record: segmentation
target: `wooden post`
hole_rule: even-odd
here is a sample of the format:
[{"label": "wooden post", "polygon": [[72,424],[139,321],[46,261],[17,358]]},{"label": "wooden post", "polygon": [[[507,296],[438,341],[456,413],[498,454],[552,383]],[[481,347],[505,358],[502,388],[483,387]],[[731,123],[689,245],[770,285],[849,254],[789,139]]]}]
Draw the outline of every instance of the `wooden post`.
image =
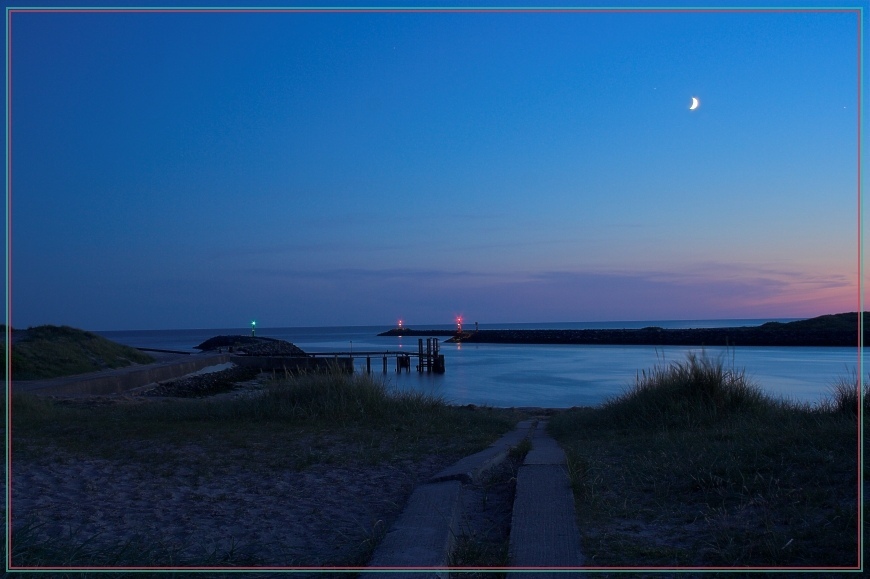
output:
[{"label": "wooden post", "polygon": [[387,358],[386,353],[383,357],[383,373],[386,374],[387,372]]},{"label": "wooden post", "polygon": [[367,355],[366,360],[366,364],[367,374],[371,374],[371,357]]},{"label": "wooden post", "polygon": [[418,338],[418,372],[423,373],[423,342],[422,338]]}]

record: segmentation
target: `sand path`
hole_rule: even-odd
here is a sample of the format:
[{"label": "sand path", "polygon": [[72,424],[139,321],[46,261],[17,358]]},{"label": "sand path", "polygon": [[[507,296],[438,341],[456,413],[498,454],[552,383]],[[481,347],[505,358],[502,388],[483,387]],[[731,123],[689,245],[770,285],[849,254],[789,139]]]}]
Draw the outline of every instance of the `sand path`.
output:
[{"label": "sand path", "polygon": [[[365,564],[355,559],[399,512],[415,484],[447,465],[451,460],[429,455],[415,461],[406,460],[400,465],[357,466],[313,465],[302,470],[264,468],[259,471],[223,465],[208,473],[185,467],[169,470],[96,458],[81,459],[58,451],[31,460],[12,460],[12,511],[13,533],[27,525],[40,525],[36,532],[43,540],[76,537],[75,543],[90,538],[87,550],[95,554],[118,552],[119,546],[129,541],[138,546],[125,559],[126,564],[168,565],[233,564],[292,566]],[[186,451],[197,454],[200,450],[192,446]]]}]

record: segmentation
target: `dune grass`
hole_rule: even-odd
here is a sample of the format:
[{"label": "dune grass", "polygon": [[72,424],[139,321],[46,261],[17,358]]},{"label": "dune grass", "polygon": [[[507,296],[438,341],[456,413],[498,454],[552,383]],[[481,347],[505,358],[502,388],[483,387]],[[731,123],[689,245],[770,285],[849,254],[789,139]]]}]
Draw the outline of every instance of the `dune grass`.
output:
[{"label": "dune grass", "polygon": [[[12,402],[13,461],[32,462],[62,455],[72,460],[97,459],[168,476],[181,467],[193,477],[212,478],[227,470],[243,468],[272,478],[285,471],[301,472],[317,465],[389,465],[399,470],[407,463],[435,454],[452,461],[482,449],[515,425],[522,416],[506,409],[453,407],[434,394],[397,391],[375,378],[337,374],[312,374],[275,381],[259,394],[248,398],[153,400],[137,403],[93,406],[63,404],[30,396],[15,395]],[[148,566],[155,564],[257,566],[257,561],[240,552],[212,551],[197,545],[163,545],[158,542],[118,545],[111,548],[93,546],[92,537],[77,535],[38,539],[38,530],[25,525],[16,531],[14,557],[17,565],[125,565]],[[364,565],[383,530],[383,521],[370,530],[370,541],[349,540],[347,557],[323,564]]]},{"label": "dune grass", "polygon": [[863,391],[856,374],[852,373],[848,376],[838,376],[829,387],[829,396],[820,401],[818,410],[822,413],[829,414],[839,414],[849,416],[856,416],[860,404],[862,408],[862,413],[866,416],[870,410],[870,382],[864,382]]},{"label": "dune grass", "polygon": [[765,406],[765,399],[759,388],[750,382],[742,371],[725,367],[723,358],[716,359],[690,352],[686,361],[656,366],[649,371],[644,370],[638,375],[632,388],[604,403],[598,413],[599,419],[626,428],[692,428],[712,424],[732,415],[760,412]]},{"label": "dune grass", "polygon": [[798,566],[845,567],[857,565],[858,540],[857,381],[840,378],[832,387],[832,396],[816,405],[800,404],[768,398],[740,371],[726,367],[723,359],[691,354],[685,361],[661,365],[638,375],[633,386],[598,408],[573,409],[551,419],[550,432],[566,447],[587,565],[606,567],[794,567]]},{"label": "dune grass", "polygon": [[[150,363],[154,361],[152,357],[134,348],[115,343],[94,333],[65,326],[46,325],[27,329],[14,342],[11,347],[12,375],[19,380],[44,379],[128,366],[132,363]],[[6,349],[3,354],[5,363]]]}]

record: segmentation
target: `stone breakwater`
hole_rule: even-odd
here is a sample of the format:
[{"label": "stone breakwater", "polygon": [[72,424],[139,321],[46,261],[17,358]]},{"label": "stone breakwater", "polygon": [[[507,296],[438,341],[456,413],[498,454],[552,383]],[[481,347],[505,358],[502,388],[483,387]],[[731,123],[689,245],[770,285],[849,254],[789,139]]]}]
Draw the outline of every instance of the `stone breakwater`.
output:
[{"label": "stone breakwater", "polygon": [[[653,326],[637,329],[540,329],[536,330],[494,329],[461,332],[446,330],[412,330],[408,328],[394,329],[378,335],[383,336],[453,336],[446,342],[529,344],[542,344],[688,346],[809,346],[858,347],[859,312],[826,315],[787,323],[769,322],[758,326],[670,329]],[[870,331],[870,313],[863,312],[863,330],[865,337]]]},{"label": "stone breakwater", "polygon": [[436,337],[440,336],[447,337],[452,337],[456,336],[457,331],[453,330],[434,329],[432,330],[417,330],[405,328],[401,329],[396,328],[378,334],[378,336],[398,336],[421,337]]},{"label": "stone breakwater", "polygon": [[600,330],[596,329],[584,330],[482,330],[451,338],[448,342],[480,343],[609,345],[736,346],[824,346],[857,347],[858,341],[857,331],[827,330],[803,331],[772,331],[749,327],[732,328],[680,329],[645,328],[641,329]]}]

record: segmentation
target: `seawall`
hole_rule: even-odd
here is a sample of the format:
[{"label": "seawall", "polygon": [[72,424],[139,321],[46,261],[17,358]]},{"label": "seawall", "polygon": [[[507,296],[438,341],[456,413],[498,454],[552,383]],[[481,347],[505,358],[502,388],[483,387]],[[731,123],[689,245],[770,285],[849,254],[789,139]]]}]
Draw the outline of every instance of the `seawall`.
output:
[{"label": "seawall", "polygon": [[664,328],[653,326],[637,329],[539,329],[535,330],[515,329],[493,329],[465,331],[458,335],[455,331],[443,330],[412,330],[408,328],[395,328],[378,336],[453,336],[448,342],[529,344],[630,345],[663,346],[808,346],[857,347],[859,342],[859,327],[865,337],[870,335],[870,312],[849,312],[824,315],[812,318],[784,323],[774,321],[755,326],[704,328]]},{"label": "seawall", "polygon": [[642,329],[602,330],[595,329],[583,330],[482,330],[465,334],[460,338],[451,338],[448,342],[479,343],[608,345],[685,346],[805,346],[858,347],[858,329],[851,330],[817,330],[771,329],[746,327],[730,328],[680,329],[646,328]]}]

